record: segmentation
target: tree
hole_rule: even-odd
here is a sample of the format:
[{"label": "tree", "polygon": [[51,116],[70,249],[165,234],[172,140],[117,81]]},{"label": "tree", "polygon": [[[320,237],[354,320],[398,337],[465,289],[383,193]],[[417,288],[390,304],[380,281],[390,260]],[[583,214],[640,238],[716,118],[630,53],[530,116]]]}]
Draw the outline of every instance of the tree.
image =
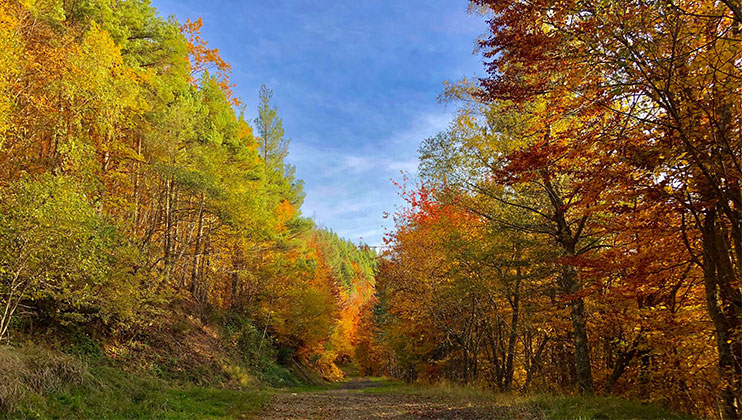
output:
[{"label": "tree", "polygon": [[14,317],[19,310],[25,313],[36,311],[44,322],[57,324],[84,323],[97,320],[110,321],[116,318],[123,321],[135,302],[127,283],[116,270],[128,250],[115,228],[101,218],[74,180],[68,177],[46,176],[37,181],[25,179],[2,191],[0,195],[4,211],[0,218],[0,284],[2,311],[0,319],[0,339],[6,338]]},{"label": "tree", "polygon": [[[573,181],[572,172],[562,155],[560,144],[551,140],[551,136],[563,127],[578,124],[576,120],[558,125],[545,124],[535,115],[542,107],[538,104],[532,104],[521,109],[502,103],[485,107],[481,112],[485,113],[483,127],[477,122],[476,109],[464,109],[450,133],[428,140],[421,150],[423,171],[458,188],[459,204],[506,230],[548,237],[560,248],[559,276],[555,280],[561,292],[564,303],[570,307],[574,341],[576,382],[582,392],[593,393],[593,382],[584,298],[585,285],[571,259],[593,251],[599,246],[600,240],[590,229],[589,214],[580,208],[582,197],[580,184]],[[503,211],[502,206],[511,207],[510,211]]]},{"label": "tree", "polygon": [[[475,1],[491,10],[490,36],[482,42],[490,75],[483,83],[485,99],[529,100],[548,95],[555,104],[548,107],[554,114],[598,114],[611,121],[610,130],[585,130],[567,146],[572,150],[588,150],[599,143],[602,153],[594,155],[601,163],[592,167],[617,173],[608,179],[625,182],[627,201],[640,194],[653,197],[642,205],[659,204],[680,214],[688,256],[703,271],[708,316],[713,322],[719,356],[719,373],[726,383],[721,393],[726,418],[737,418],[742,392],[742,358],[739,328],[742,323],[742,295],[739,291],[739,191],[739,123],[736,110],[741,105],[736,93],[740,79],[738,61],[740,56],[739,21],[735,2],[565,2],[554,4],[545,1],[526,2]],[[602,182],[590,185],[597,195]],[[623,166],[618,172],[617,156]],[[627,177],[616,172],[633,173]]]},{"label": "tree", "polygon": [[266,175],[270,172],[276,172],[283,176],[289,169],[284,167],[284,161],[288,154],[288,149],[290,140],[284,137],[284,132],[282,121],[277,115],[277,108],[271,107],[270,102],[274,92],[263,85],[260,90],[259,97],[260,103],[258,109],[258,116],[255,120],[258,133],[258,139],[260,146],[261,155],[265,164]]}]

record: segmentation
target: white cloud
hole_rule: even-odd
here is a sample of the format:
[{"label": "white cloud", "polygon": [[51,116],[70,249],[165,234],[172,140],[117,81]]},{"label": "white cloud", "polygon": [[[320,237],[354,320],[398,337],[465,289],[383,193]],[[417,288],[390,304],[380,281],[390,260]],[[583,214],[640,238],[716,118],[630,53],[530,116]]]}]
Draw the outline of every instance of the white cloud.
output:
[{"label": "white cloud", "polygon": [[331,228],[344,237],[356,242],[362,239],[373,246],[381,244],[385,226],[389,228],[390,222],[383,218],[384,212],[392,212],[402,203],[397,194],[397,189],[389,180],[401,178],[400,172],[415,174],[417,170],[417,148],[422,140],[446,129],[452,116],[448,112],[432,113],[428,112],[411,119],[407,126],[382,138],[367,140],[351,151],[341,147],[318,146],[314,144],[296,142],[292,143],[289,161],[297,167],[297,175],[305,180],[306,199],[303,210],[306,215],[313,217],[318,224]]}]

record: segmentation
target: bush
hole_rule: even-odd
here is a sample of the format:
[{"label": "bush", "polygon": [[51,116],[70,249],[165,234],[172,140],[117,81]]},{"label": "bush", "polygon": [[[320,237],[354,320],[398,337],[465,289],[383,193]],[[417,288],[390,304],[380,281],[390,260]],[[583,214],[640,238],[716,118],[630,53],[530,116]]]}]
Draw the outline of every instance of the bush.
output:
[{"label": "bush", "polygon": [[95,341],[92,337],[88,336],[81,332],[77,332],[76,334],[71,334],[70,341],[62,350],[66,353],[75,355],[84,359],[87,358],[100,358],[104,357],[104,352],[99,343]]},{"label": "bush", "polygon": [[98,212],[81,185],[70,177],[45,175],[35,179],[27,177],[0,190],[0,266],[0,306],[3,310],[0,319],[0,340],[7,333],[15,312],[21,308],[31,308],[35,315],[35,322],[42,327],[55,327],[72,328],[83,325],[90,329],[111,325],[132,316],[139,295],[129,272],[137,257],[137,250],[128,244],[120,231]]},{"label": "bush", "polygon": [[236,314],[226,314],[222,322],[225,333],[225,338],[233,344],[242,359],[250,368],[253,374],[261,380],[273,386],[284,386],[297,385],[299,382],[292,371],[276,362],[283,359],[281,356],[286,356],[285,349],[276,350],[272,337],[262,329],[258,329],[250,319]]}]

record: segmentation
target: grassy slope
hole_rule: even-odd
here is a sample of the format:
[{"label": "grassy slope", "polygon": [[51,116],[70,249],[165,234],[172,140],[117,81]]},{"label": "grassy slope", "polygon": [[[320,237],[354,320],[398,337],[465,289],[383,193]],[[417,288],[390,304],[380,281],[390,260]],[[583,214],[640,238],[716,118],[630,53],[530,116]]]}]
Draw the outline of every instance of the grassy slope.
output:
[{"label": "grassy slope", "polygon": [[127,419],[160,419],[245,418],[260,411],[277,387],[298,386],[304,381],[321,381],[320,376],[304,378],[277,363],[275,351],[271,345],[260,345],[264,338],[244,319],[219,319],[209,323],[176,311],[158,325],[133,339],[100,343],[83,335],[61,334],[39,337],[19,336],[14,346],[0,345],[0,418]]},{"label": "grassy slope", "polygon": [[[243,418],[260,411],[272,392],[268,384],[279,385],[297,383],[291,372],[277,364],[270,353],[248,358],[226,340],[222,331],[184,317],[182,321],[169,323],[140,341],[130,341],[104,349],[90,339],[71,340],[67,336],[67,342],[31,343],[13,346],[0,346],[0,418],[125,419],[144,419]],[[175,330],[170,325],[181,325]]]},{"label": "grassy slope", "polygon": [[10,413],[6,414],[7,418],[54,418],[69,419],[73,418],[96,419],[143,419],[222,418],[233,419],[244,418],[259,411],[270,396],[270,391],[266,389],[251,389],[235,390],[223,388],[186,385],[179,385],[150,377],[144,374],[131,374],[115,367],[97,366],[89,368],[89,376],[83,383],[68,385],[44,394],[28,393],[25,398],[18,402]]}]

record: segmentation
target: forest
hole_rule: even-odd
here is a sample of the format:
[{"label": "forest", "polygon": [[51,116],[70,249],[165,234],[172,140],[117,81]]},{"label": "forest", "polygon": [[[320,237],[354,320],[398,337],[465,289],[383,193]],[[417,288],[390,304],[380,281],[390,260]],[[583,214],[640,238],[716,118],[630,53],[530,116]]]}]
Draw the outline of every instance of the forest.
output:
[{"label": "forest", "polygon": [[740,164],[742,153],[742,8],[739,1],[541,1],[474,0],[470,7],[485,12],[489,30],[479,42],[488,77],[448,84],[440,99],[457,105],[458,112],[447,130],[421,143],[419,179],[401,181],[400,190],[409,205],[394,214],[396,228],[387,238],[390,249],[378,268],[376,302],[363,321],[373,333],[362,336],[363,366],[371,372],[390,371],[409,380],[483,382],[499,390],[601,393],[654,402],[702,417],[742,418],[742,174]]},{"label": "forest", "polygon": [[[15,345],[42,341],[72,352],[91,352],[135,366],[165,365],[160,369],[193,376],[189,369],[215,370],[235,381],[246,375],[231,371],[210,351],[225,347],[235,351],[244,366],[271,364],[280,359],[290,368],[308,369],[331,381],[342,375],[333,362],[351,355],[359,308],[372,296],[376,254],[368,248],[359,248],[301,216],[302,184],[285,160],[289,145],[268,88],[260,90],[255,121],[246,121],[241,101],[232,95],[231,67],[201,38],[201,20],[181,24],[159,17],[147,1],[4,1],[0,2],[0,118],[0,339]],[[218,323],[223,329],[217,349],[191,347],[178,342],[196,323]],[[9,385],[0,389],[0,408],[12,411],[18,391]],[[29,378],[19,377],[17,388],[41,391],[45,385],[25,384]],[[277,372],[269,379],[280,382],[287,374]],[[0,358],[8,365],[14,355],[3,354]],[[286,370],[276,364],[260,369]]]},{"label": "forest", "polygon": [[350,376],[383,377],[432,389],[440,384],[508,396],[546,395],[621,399],[699,418],[742,418],[742,4],[739,0],[470,0],[470,14],[486,22],[488,30],[476,42],[484,77],[446,82],[439,100],[456,111],[447,129],[419,144],[419,171],[394,181],[406,205],[389,211],[392,225],[380,250],[347,240],[302,214],[303,184],[288,161],[290,143],[269,87],[263,86],[249,109],[235,93],[231,67],[202,34],[203,21],[161,17],[148,0],[0,0],[0,379],[0,418],[238,418],[259,413],[276,390],[339,384]]}]

